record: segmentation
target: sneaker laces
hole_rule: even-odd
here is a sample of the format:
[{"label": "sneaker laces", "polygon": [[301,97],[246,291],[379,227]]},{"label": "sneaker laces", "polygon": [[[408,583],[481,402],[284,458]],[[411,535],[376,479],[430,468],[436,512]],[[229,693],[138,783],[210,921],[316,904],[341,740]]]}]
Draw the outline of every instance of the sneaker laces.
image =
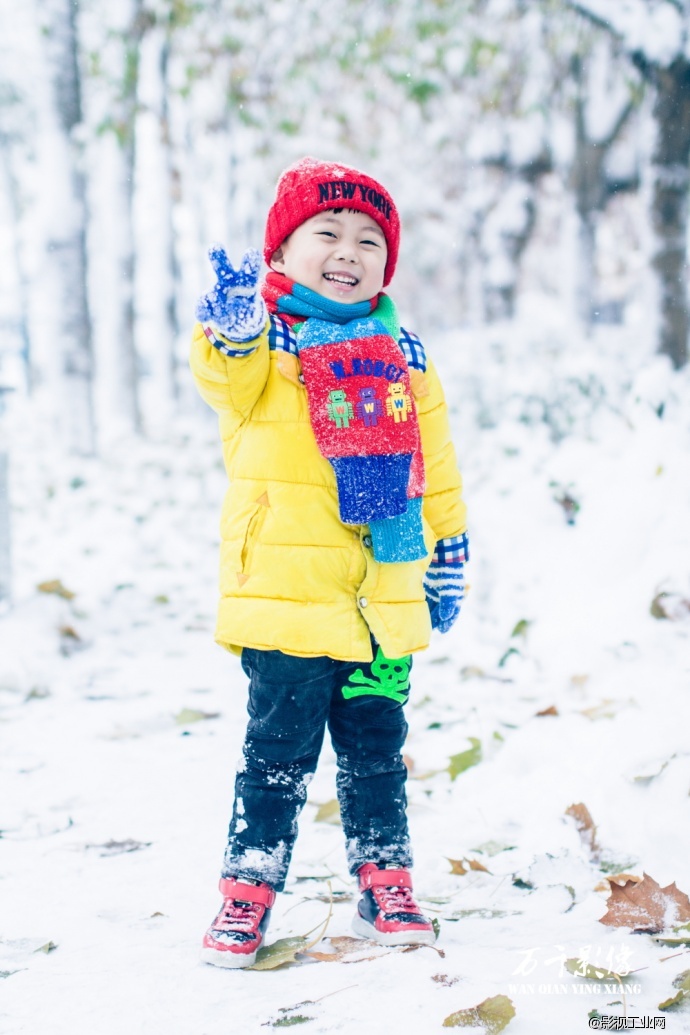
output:
[{"label": "sneaker laces", "polygon": [[244,933],[249,933],[254,930],[260,918],[260,904],[229,899],[224,902],[223,907],[214,924],[214,929],[223,931],[234,930]]},{"label": "sneaker laces", "polygon": [[388,886],[379,886],[373,889],[376,900],[385,914],[405,912],[419,912],[419,908],[416,903],[412,895],[411,891],[408,887]]}]

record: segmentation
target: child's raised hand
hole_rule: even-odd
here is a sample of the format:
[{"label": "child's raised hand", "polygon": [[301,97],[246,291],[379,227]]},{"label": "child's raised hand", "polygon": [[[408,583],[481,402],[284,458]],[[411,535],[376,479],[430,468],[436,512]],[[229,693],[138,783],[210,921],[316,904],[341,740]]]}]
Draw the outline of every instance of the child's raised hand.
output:
[{"label": "child's raised hand", "polygon": [[245,342],[257,337],[263,328],[266,318],[266,311],[258,286],[261,263],[261,253],[255,249],[248,249],[242,258],[239,268],[235,269],[228,258],[225,250],[220,244],[214,244],[209,250],[209,257],[217,278],[215,286],[198,300],[196,312],[197,319],[203,322],[211,321],[223,335],[236,342]]},{"label": "child's raised hand", "polygon": [[225,249],[220,244],[213,244],[209,250],[209,257],[218,281],[218,286],[233,294],[253,292],[257,285],[261,263],[261,253],[256,249],[249,248],[243,256],[238,270],[234,269],[227,256]]}]

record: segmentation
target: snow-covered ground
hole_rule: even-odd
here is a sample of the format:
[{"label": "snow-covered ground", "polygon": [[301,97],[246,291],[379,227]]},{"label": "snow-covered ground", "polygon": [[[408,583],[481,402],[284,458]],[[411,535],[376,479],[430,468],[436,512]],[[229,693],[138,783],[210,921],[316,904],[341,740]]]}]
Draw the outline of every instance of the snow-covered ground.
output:
[{"label": "snow-covered ground", "polygon": [[[555,350],[548,332],[531,333],[505,327],[437,345],[435,353],[452,407],[471,520],[471,590],[459,624],[415,660],[408,747],[410,818],[416,849],[415,885],[425,908],[441,922],[438,947],[405,952],[371,948],[329,962],[303,956],[295,966],[264,972],[228,972],[198,963],[199,940],[219,903],[217,881],[244,723],[245,680],[237,660],[213,644],[218,516],[225,483],[213,420],[189,418],[160,443],[122,443],[98,463],[65,458],[38,419],[39,407],[15,402],[11,416],[15,607],[0,620],[1,813],[0,868],[0,1031],[5,1035],[226,1035],[300,1024],[311,1033],[434,1032],[451,1013],[498,994],[511,996],[517,1013],[507,1029],[515,1035],[578,1035],[588,1030],[588,1013],[666,1018],[666,1031],[690,1031],[690,1013],[660,1012],[676,975],[690,967],[689,949],[659,945],[651,936],[598,923],[606,908],[605,872],[626,871],[690,891],[690,749],[688,738],[690,560],[688,550],[690,380],[639,354],[621,331]],[[346,937],[355,900],[338,825],[316,820],[318,806],[334,799],[334,756],[328,747],[310,790],[287,891],[276,904],[269,940],[305,934],[327,919],[330,880],[334,909],[320,953],[333,950],[328,938]],[[563,969],[565,958],[585,958],[615,972],[630,970],[625,997]],[[565,809],[585,803],[597,826],[600,857],[594,860]],[[480,744],[481,760],[451,780],[448,759]],[[486,867],[452,874],[449,858]],[[59,593],[36,589],[54,579]]]}]

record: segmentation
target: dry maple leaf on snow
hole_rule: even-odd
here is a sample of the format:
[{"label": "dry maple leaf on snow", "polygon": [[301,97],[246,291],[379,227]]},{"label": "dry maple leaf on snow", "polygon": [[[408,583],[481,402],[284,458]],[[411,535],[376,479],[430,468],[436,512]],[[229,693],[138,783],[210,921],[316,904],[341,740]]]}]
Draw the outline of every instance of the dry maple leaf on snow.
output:
[{"label": "dry maple leaf on snow", "polygon": [[470,858],[454,859],[446,857],[451,866],[451,874],[458,875],[463,875],[468,874],[469,870],[490,873],[487,867],[478,861]]},{"label": "dry maple leaf on snow", "polygon": [[569,806],[566,810],[566,815],[570,816],[574,821],[582,842],[593,860],[597,860],[600,856],[601,850],[596,837],[596,826],[588,809],[584,803],[577,803]]},{"label": "dry maple leaf on snow", "polygon": [[690,898],[676,887],[675,882],[662,889],[652,877],[645,873],[641,881],[628,880],[623,884],[612,884],[610,897],[607,902],[608,908],[606,914],[600,919],[601,923],[611,926],[629,927],[633,930],[651,933],[658,933],[676,924],[690,920]]}]

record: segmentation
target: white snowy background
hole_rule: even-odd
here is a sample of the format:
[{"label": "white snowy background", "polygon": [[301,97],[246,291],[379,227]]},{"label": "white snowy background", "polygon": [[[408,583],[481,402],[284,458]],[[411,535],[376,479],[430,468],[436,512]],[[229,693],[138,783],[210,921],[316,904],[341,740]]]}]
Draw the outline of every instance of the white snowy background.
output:
[{"label": "white snowy background", "polygon": [[[602,925],[611,873],[644,874],[690,893],[690,748],[688,740],[690,673],[690,375],[657,354],[644,194],[614,203],[599,226],[602,289],[626,297],[624,322],[584,328],[575,316],[576,240],[573,206],[558,171],[547,175],[538,189],[536,224],[520,264],[518,301],[512,320],[481,319],[480,290],[507,262],[498,245],[480,272],[469,264],[464,308],[446,304],[452,277],[430,261],[463,237],[419,205],[419,161],[371,160],[354,139],[343,157],[382,175],[412,227],[396,297],[439,368],[448,398],[471,523],[470,591],[458,624],[414,660],[407,749],[409,813],[416,854],[415,887],[424,909],[441,923],[438,945],[405,952],[371,947],[330,962],[302,956],[289,968],[231,973],[198,963],[199,940],[219,905],[217,883],[245,719],[245,679],[238,661],[213,643],[219,513],[226,482],[213,417],[196,404],[184,370],[177,402],[160,384],[168,375],[157,361],[163,277],[150,242],[164,222],[159,150],[146,144],[146,117],[139,130],[137,321],[146,435],[124,429],[107,371],[109,284],[107,220],[113,164],[97,140],[87,148],[92,214],[92,302],[100,373],[96,388],[100,443],[94,456],[75,456],[64,447],[46,332],[34,338],[41,379],[28,391],[13,333],[18,294],[10,202],[2,207],[2,382],[15,386],[2,420],[3,448],[10,456],[12,602],[0,616],[0,1028],[3,1035],[216,1035],[253,1033],[293,1025],[308,1033],[436,1032],[447,1016],[497,994],[511,997],[516,1013],[507,1030],[515,1035],[577,1035],[588,1030],[588,1013],[665,1018],[666,1031],[690,1032],[690,1012],[658,1010],[690,963],[688,945],[669,947],[648,934]],[[331,938],[346,937],[357,896],[345,864],[342,830],[317,811],[335,798],[335,756],[326,746],[304,813],[287,889],[276,903],[268,940],[304,935],[331,919],[316,952],[332,952]],[[187,304],[178,350],[183,355],[195,298],[210,282],[202,253],[229,200],[214,141],[177,157],[207,179],[175,213]],[[298,154],[319,149],[313,127],[252,152],[241,133],[234,153],[236,252],[258,239],[274,173]],[[51,325],[40,304],[40,160],[28,152],[21,167],[27,207],[20,229],[28,267],[31,326]],[[6,53],[17,82],[39,70],[31,4],[11,12],[3,5]],[[625,996],[563,969],[572,957],[627,975]],[[450,212],[480,211],[484,176],[478,163]],[[584,803],[595,821],[598,851],[592,851],[565,810]],[[188,129],[214,99],[208,80],[190,108]],[[522,193],[507,196],[501,226],[519,224]],[[447,770],[452,757],[472,749],[474,764],[456,776]],[[428,188],[444,194],[427,155],[421,163]],[[318,95],[302,82],[303,97],[318,126]],[[387,140],[403,150],[403,126],[387,125]],[[492,119],[474,141],[491,150]],[[466,874],[453,873],[450,860],[465,860]],[[625,3],[630,28],[638,5]]]}]

